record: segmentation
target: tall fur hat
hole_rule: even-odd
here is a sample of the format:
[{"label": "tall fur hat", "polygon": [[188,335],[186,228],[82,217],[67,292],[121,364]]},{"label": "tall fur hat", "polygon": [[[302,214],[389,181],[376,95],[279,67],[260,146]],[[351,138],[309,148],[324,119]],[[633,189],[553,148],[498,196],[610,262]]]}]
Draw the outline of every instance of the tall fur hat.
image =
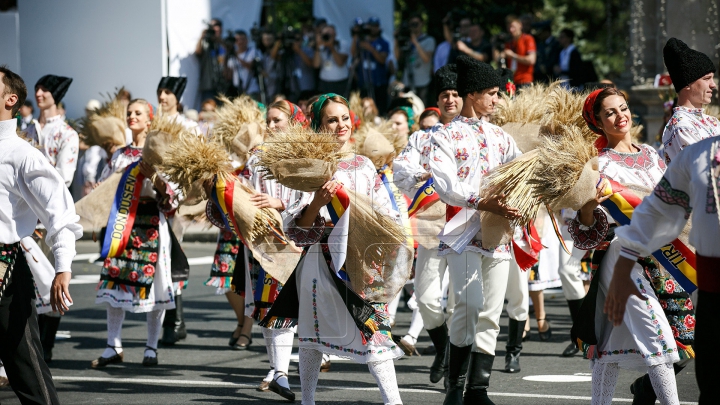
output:
[{"label": "tall fur hat", "polygon": [[65,77],[53,75],[45,75],[39,79],[35,85],[35,89],[41,86],[48,90],[52,94],[55,104],[60,103],[67,91],[69,87],[73,80],[72,78]]},{"label": "tall fur hat", "polygon": [[167,89],[175,95],[178,100],[180,100],[185,89],[187,82],[187,78],[181,77],[166,76],[161,79],[156,90],[160,91],[162,89]]},{"label": "tall fur hat", "polygon": [[457,90],[457,64],[451,63],[442,67],[436,71],[434,77],[435,77],[436,93],[438,94],[446,90]]},{"label": "tall fur hat", "polygon": [[460,96],[462,97],[474,92],[479,92],[492,87],[499,87],[501,83],[500,77],[490,65],[486,63],[478,61],[465,55],[461,55],[456,59],[457,69],[457,89]]},{"label": "tall fur hat", "polygon": [[709,57],[703,53],[690,48],[682,41],[676,38],[670,38],[663,49],[663,59],[670,75],[675,89],[678,93],[685,87],[709,73],[713,73],[717,70],[715,65]]}]

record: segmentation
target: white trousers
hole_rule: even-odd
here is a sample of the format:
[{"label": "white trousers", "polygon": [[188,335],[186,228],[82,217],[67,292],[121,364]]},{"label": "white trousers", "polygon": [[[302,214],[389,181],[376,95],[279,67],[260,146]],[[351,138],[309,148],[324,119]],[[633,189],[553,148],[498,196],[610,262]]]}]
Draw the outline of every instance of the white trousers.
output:
[{"label": "white trousers", "polygon": [[505,296],[508,302],[506,308],[509,318],[518,321],[524,321],[528,318],[529,308],[528,271],[522,271],[514,259],[509,262],[507,289]]},{"label": "white trousers", "polygon": [[443,312],[442,301],[444,292],[442,284],[447,266],[447,261],[445,256],[438,256],[438,249],[428,249],[418,244],[415,272],[415,293],[420,313],[426,329],[430,330],[440,327],[445,321],[445,316]]},{"label": "white trousers", "polygon": [[500,330],[499,322],[507,289],[510,261],[490,258],[479,253],[465,250],[461,255],[452,253],[446,256],[450,275],[450,283],[455,301],[454,310],[450,323],[450,341],[453,345],[462,347],[473,345],[473,351],[494,355],[497,338]]},{"label": "white trousers", "polygon": [[[582,279],[580,278],[581,270],[580,260],[573,257],[564,250],[562,246],[558,246],[559,252],[559,266],[558,271],[561,282],[563,293],[567,301],[582,299],[586,295]],[[573,242],[567,226],[561,228],[562,235],[566,245],[572,254],[574,249]]]}]

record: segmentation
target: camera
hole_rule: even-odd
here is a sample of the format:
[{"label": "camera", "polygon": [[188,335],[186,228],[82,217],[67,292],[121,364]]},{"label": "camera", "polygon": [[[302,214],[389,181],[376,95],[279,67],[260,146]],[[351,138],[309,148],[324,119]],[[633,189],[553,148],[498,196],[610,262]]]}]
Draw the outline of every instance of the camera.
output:
[{"label": "camera", "polygon": [[406,51],[410,50],[411,31],[408,22],[404,21],[397,30],[396,37],[399,46],[401,50]]},{"label": "camera", "polygon": [[362,39],[370,35],[370,29],[368,25],[369,24],[356,24],[351,27],[351,36],[357,36],[361,39]]},{"label": "camera", "polygon": [[294,27],[290,26],[285,26],[280,33],[280,39],[284,48],[289,49],[293,47],[296,42],[301,40],[300,32],[295,29]]},{"label": "camera", "polygon": [[500,32],[492,37],[490,41],[492,46],[496,50],[501,51],[505,49],[505,44],[513,39],[510,34],[506,32]]},{"label": "camera", "polygon": [[257,47],[260,43],[261,45],[262,37],[262,31],[258,26],[256,22],[250,30],[250,35],[251,39],[256,45]]},{"label": "camera", "polygon": [[332,40],[332,38],[331,34],[327,33],[321,35],[321,39],[326,43]]}]

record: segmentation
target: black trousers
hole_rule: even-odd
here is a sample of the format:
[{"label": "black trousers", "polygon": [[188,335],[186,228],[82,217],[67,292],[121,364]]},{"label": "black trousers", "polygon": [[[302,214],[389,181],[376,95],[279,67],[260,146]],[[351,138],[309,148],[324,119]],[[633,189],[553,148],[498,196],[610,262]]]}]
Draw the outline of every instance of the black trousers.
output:
[{"label": "black trousers", "polygon": [[720,333],[720,323],[718,323],[717,312],[720,307],[720,293],[714,293],[698,290],[698,301],[696,305],[696,322],[694,348],[696,355],[695,363],[696,371],[696,378],[700,391],[699,405],[717,404],[720,393],[718,386],[720,379],[720,352],[717,347],[718,337]]},{"label": "black trousers", "polygon": [[32,301],[34,297],[34,288],[32,276],[22,253],[18,253],[13,273],[0,302],[0,358],[4,365],[11,386],[22,404],[60,404],[49,368],[43,359],[43,351],[41,347],[36,311]]}]

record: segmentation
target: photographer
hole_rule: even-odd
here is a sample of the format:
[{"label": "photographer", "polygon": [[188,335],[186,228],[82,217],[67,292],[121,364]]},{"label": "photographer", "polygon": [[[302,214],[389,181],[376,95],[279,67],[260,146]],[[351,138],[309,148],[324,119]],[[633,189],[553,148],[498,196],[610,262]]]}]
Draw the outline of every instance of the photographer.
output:
[{"label": "photographer", "polygon": [[278,92],[278,79],[280,68],[279,64],[280,56],[280,51],[282,47],[282,42],[276,39],[275,33],[268,28],[264,28],[261,33],[260,50],[262,51],[261,64],[264,83],[265,98],[269,103]]},{"label": "photographer", "polygon": [[454,63],[456,58],[463,54],[467,55],[476,60],[488,63],[490,62],[492,55],[492,47],[489,41],[484,38],[484,31],[478,23],[471,23],[467,31],[468,35],[467,39],[461,39],[456,41],[450,53],[449,59],[449,63]]},{"label": "photographer", "polygon": [[222,36],[222,23],[220,19],[215,18],[210,21],[206,30],[204,30],[196,46],[195,53],[199,60],[200,64],[200,72],[199,89],[201,93],[201,99],[214,98],[219,92],[224,91],[225,81],[222,74],[225,63],[226,50],[223,43]]},{"label": "photographer", "polygon": [[278,53],[278,93],[284,94],[291,100],[296,101],[302,91],[315,89],[315,73],[313,59],[315,50],[304,44],[302,31],[296,29],[291,26],[285,26],[281,32],[279,41],[281,44],[281,48]]},{"label": "photographer", "polygon": [[346,88],[349,71],[347,64],[349,56],[346,49],[341,46],[340,42],[336,40],[336,28],[332,25],[326,25],[316,37],[316,45],[314,57],[314,67],[320,70],[319,76],[320,80],[318,88],[318,93],[334,93],[346,96]]},{"label": "photographer", "polygon": [[364,26],[360,20],[352,27],[352,44],[351,51],[354,62],[353,63],[357,79],[357,84],[361,91],[361,97],[370,97],[374,99],[378,110],[384,113],[387,106],[388,86],[388,73],[386,65],[389,52],[389,43],[381,37],[380,19],[376,17],[371,17]]},{"label": "photographer", "polygon": [[396,35],[395,40],[395,56],[397,60],[404,64],[404,71],[403,82],[410,88],[421,98],[424,103],[427,102],[428,91],[432,76],[432,59],[436,44],[434,38],[425,34],[422,18],[419,14],[414,14],[409,19],[408,25],[409,31],[409,43],[406,39],[402,27]]},{"label": "photographer", "polygon": [[234,51],[228,57],[227,66],[231,73],[231,78],[233,86],[237,89],[237,94],[246,94],[250,96],[254,99],[258,100],[260,91],[255,71],[256,58],[262,56],[254,47],[250,47],[248,37],[246,32],[242,30],[236,30],[234,37]]},{"label": "photographer", "polygon": [[523,26],[520,20],[516,17],[510,15],[507,19],[508,32],[511,36],[511,40],[505,44],[505,49],[497,53],[498,58],[506,60],[508,68],[514,71],[514,82],[518,88],[532,84],[534,73],[534,67],[537,58],[536,51],[536,44],[534,38],[530,35],[522,32]]}]

